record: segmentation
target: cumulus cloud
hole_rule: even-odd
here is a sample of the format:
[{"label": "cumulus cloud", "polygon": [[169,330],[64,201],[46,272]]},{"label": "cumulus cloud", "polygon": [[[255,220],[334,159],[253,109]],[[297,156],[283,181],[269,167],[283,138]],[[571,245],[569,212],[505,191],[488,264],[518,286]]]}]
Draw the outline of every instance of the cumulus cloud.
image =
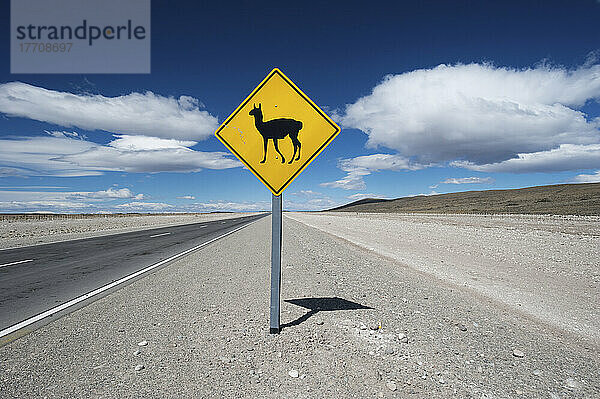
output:
[{"label": "cumulus cloud", "polygon": [[126,212],[132,212],[163,211],[172,209],[174,206],[167,203],[155,202],[131,202],[123,204],[117,205],[116,208]]},{"label": "cumulus cloud", "polygon": [[293,201],[284,200],[284,206],[285,210],[292,211],[319,211],[332,208],[341,205],[341,203],[330,198],[326,196],[318,198],[312,198],[306,201]]},{"label": "cumulus cloud", "polygon": [[183,141],[142,136],[116,135],[114,140],[107,145],[101,145],[79,138],[50,134],[50,136],[23,137],[0,139],[0,175],[45,176],[81,176],[100,175],[107,171],[137,172],[141,173],[198,171],[202,169],[223,169],[241,166],[240,162],[232,158],[226,152],[206,152],[196,151],[187,147],[197,143],[192,141]]},{"label": "cumulus cloud", "polygon": [[366,187],[363,177],[377,171],[386,170],[398,171],[401,170],[418,170],[426,167],[422,164],[411,162],[408,158],[395,154],[371,154],[373,155],[361,156],[342,160],[338,163],[338,167],[347,174],[345,177],[337,181],[321,183],[320,185],[324,187],[336,188],[340,188],[348,190],[364,190]]},{"label": "cumulus cloud", "polygon": [[35,200],[31,200],[29,201],[0,201],[0,208],[4,212],[19,212],[28,213],[33,212],[46,213],[51,212],[67,213],[76,212],[87,212],[92,209],[92,205],[75,201],[57,201]]},{"label": "cumulus cloud", "polygon": [[498,172],[521,173],[544,172],[554,172],[583,169],[600,168],[600,144],[586,145],[562,144],[558,148],[549,150],[530,153],[519,153],[516,157],[500,162],[480,165],[467,161],[456,161],[451,163],[451,166],[459,167],[482,172]]},{"label": "cumulus cloud", "polygon": [[[463,178],[448,178],[440,182],[440,184],[489,184],[495,181],[490,177],[465,177]],[[436,186],[430,186],[430,188],[437,188],[437,184]]]},{"label": "cumulus cloud", "polygon": [[345,127],[360,129],[368,135],[367,145],[371,147],[384,146],[398,151],[400,156],[415,157],[421,163],[440,163],[455,161],[472,169],[480,165],[501,165],[510,159],[511,168],[499,168],[511,172],[535,170],[545,171],[570,170],[583,164],[573,159],[567,163],[546,162],[543,169],[535,156],[528,157],[523,154],[542,154],[571,145],[580,148],[600,143],[600,119],[590,119],[579,108],[588,101],[600,99],[600,65],[587,64],[572,70],[544,65],[523,69],[517,69],[476,63],[465,65],[440,65],[431,69],[423,69],[396,75],[389,75],[366,96],[347,106],[339,118]]},{"label": "cumulus cloud", "polygon": [[598,170],[593,174],[581,174],[574,177],[573,182],[578,183],[600,183],[600,170]]},{"label": "cumulus cloud", "polygon": [[202,105],[197,99],[187,96],[177,98],[160,96],[149,91],[142,93],[135,92],[125,95],[115,97],[87,94],[75,94],[46,89],[19,82],[0,84],[0,112],[10,116],[22,117],[67,127],[76,127],[87,130],[101,130],[132,135],[141,135],[166,138],[202,140],[210,136],[218,128],[217,118],[201,109]]},{"label": "cumulus cloud", "polygon": [[127,199],[135,199],[139,200],[145,197],[143,194],[136,194],[126,187],[121,189],[112,187],[105,190],[95,191],[24,191],[22,186],[20,190],[0,190],[0,209],[7,211],[11,211],[30,212],[34,211],[57,212],[95,212],[101,209],[110,209],[114,207],[116,201]]},{"label": "cumulus cloud", "polygon": [[217,211],[236,212],[258,211],[262,211],[270,209],[270,203],[264,202],[243,202],[221,201],[216,201],[212,202],[206,202],[196,203],[186,206],[186,209],[196,212],[213,212]]},{"label": "cumulus cloud", "polygon": [[195,198],[195,196],[189,195],[186,195],[182,196],[176,198],[179,199],[194,200]]},{"label": "cumulus cloud", "polygon": [[358,193],[351,195],[347,196],[348,199],[355,200],[355,201],[358,200],[369,198],[377,198],[381,199],[385,197],[383,196],[372,193]]},{"label": "cumulus cloud", "polygon": [[109,188],[105,190],[93,192],[74,192],[69,194],[68,198],[78,198],[101,199],[126,199],[133,198],[137,200],[140,200],[144,198],[144,194],[134,194],[130,189],[126,188],[119,189],[115,188]]}]

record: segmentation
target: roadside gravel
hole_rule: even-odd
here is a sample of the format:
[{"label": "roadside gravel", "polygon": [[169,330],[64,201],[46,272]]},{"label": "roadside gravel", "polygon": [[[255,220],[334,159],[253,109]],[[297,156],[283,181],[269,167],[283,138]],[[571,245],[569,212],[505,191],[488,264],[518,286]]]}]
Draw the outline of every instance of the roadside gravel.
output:
[{"label": "roadside gravel", "polygon": [[441,215],[355,214],[330,212],[332,213],[295,213],[287,215],[296,220],[345,239],[363,248],[398,261],[410,267],[459,286],[464,286],[527,315],[600,346],[600,217],[524,215]]},{"label": "roadside gravel", "polygon": [[285,217],[282,282],[282,321],[285,327],[280,335],[268,335],[270,218],[263,219],[97,301],[0,348],[0,393],[9,398],[49,397],[54,398],[373,398],[600,398],[599,350],[499,305],[468,290],[451,285]]},{"label": "roadside gravel", "polygon": [[72,219],[60,220],[55,219],[47,220],[6,220],[0,221],[0,249],[17,247],[100,236],[156,228],[234,218],[252,214],[230,213],[221,213],[217,214],[154,215],[136,216],[100,216],[93,218]]}]

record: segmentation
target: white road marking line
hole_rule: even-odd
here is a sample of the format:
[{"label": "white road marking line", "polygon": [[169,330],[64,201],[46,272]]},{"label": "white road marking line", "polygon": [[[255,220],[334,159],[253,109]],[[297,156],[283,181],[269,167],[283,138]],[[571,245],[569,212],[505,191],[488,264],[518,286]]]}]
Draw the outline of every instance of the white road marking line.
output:
[{"label": "white road marking line", "polygon": [[39,314],[0,331],[0,338],[5,336],[54,314],[70,307],[132,279],[169,262],[188,254],[209,244],[219,239],[234,233],[262,219],[262,218],[256,220],[210,240],[166,259],[122,278],[88,293]]},{"label": "white road marking line", "polygon": [[13,265],[25,263],[34,261],[32,260],[34,259],[26,259],[28,260],[24,260],[13,262],[0,265],[0,267],[10,266]]},{"label": "white road marking line", "polygon": [[153,235],[150,236],[150,238],[158,237],[172,234],[170,232],[166,232],[166,233],[157,234]]}]

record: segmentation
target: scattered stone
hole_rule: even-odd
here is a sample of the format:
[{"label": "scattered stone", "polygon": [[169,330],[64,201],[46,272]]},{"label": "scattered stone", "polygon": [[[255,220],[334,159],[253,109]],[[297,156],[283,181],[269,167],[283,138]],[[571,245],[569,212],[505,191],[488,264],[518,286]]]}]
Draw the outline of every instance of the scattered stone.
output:
[{"label": "scattered stone", "polygon": [[408,343],[408,339],[405,333],[399,333],[398,336],[398,340],[402,343]]},{"label": "scattered stone", "polygon": [[446,382],[443,377],[440,377],[439,379],[439,383],[441,384],[445,384]]},{"label": "scattered stone", "polygon": [[518,349],[515,349],[513,352],[513,356],[517,357],[518,358],[523,358],[525,355],[526,354],[522,351]]},{"label": "scattered stone", "polygon": [[144,340],[140,342],[139,341],[138,346],[144,347],[142,346],[147,346],[148,344],[149,343],[145,340]]},{"label": "scattered stone", "polygon": [[139,349],[135,351],[134,354],[136,356],[140,355],[141,353],[141,352]]},{"label": "scattered stone", "polygon": [[580,383],[574,379],[572,378],[567,378],[567,380],[565,382],[565,387],[569,390],[574,390],[579,388],[580,387]]},{"label": "scattered stone", "polygon": [[458,327],[460,331],[466,332],[467,331],[467,327],[464,325],[460,323],[456,325],[458,326],[456,327]]},{"label": "scattered stone", "polygon": [[135,369],[136,372],[138,372],[144,369],[146,367],[142,364],[137,364],[139,365],[136,365],[134,369]]},{"label": "scattered stone", "polygon": [[317,323],[315,324],[319,325],[323,325],[325,323],[321,320],[319,320],[315,322]]},{"label": "scattered stone", "polygon": [[288,375],[293,378],[298,378],[299,376],[299,372],[297,370],[293,370],[293,369],[288,372]]},{"label": "scattered stone", "polygon": [[366,330],[367,328],[363,323],[360,327],[360,330]]},{"label": "scattered stone", "polygon": [[387,348],[385,351],[385,353],[390,355],[393,354],[394,354],[394,349],[392,348]]},{"label": "scattered stone", "polygon": [[379,325],[377,324],[372,324],[369,326],[370,330],[377,331],[379,329]]},{"label": "scattered stone", "polygon": [[542,374],[541,370],[537,369],[533,371],[532,374],[536,376],[540,376]]},{"label": "scattered stone", "polygon": [[394,381],[390,381],[386,383],[386,387],[391,391],[395,391],[397,390],[397,386],[395,382]]},{"label": "scattered stone", "polygon": [[515,391],[517,395],[521,395],[524,394],[524,391],[520,390],[521,389],[516,389],[516,391]]}]

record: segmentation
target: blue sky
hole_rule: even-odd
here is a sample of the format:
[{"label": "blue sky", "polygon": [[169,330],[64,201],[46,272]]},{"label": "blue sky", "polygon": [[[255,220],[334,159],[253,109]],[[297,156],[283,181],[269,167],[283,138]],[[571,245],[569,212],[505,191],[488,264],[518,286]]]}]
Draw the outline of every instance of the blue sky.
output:
[{"label": "blue sky", "polygon": [[600,181],[600,44],[599,1],[491,2],[374,2],[332,1],[310,6],[304,3],[226,2],[174,2],[152,1],[152,73],[145,75],[93,74],[87,75],[9,74],[9,2],[1,2],[0,77],[0,212],[87,212],[257,210],[269,208],[271,194],[249,171],[242,169],[212,133],[274,66],[280,68],[343,128],[339,136],[283,193],[287,209],[323,209],[367,196],[391,198],[414,195],[472,190],[514,188],[555,183]]}]

